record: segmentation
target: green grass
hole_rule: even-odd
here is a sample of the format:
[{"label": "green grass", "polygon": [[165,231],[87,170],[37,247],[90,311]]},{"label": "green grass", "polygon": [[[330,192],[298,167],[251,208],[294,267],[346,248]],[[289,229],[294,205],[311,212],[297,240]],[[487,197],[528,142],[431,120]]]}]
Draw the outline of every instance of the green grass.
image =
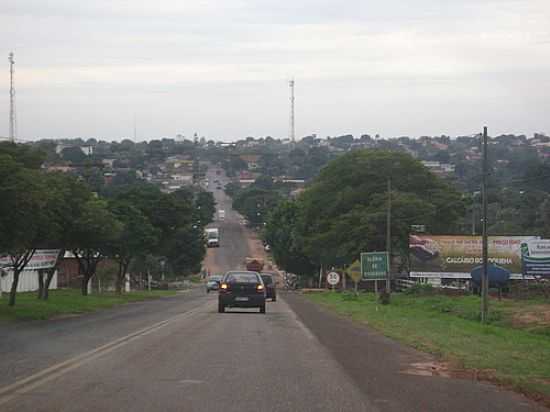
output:
[{"label": "green grass", "polygon": [[42,320],[51,318],[55,316],[90,312],[126,303],[158,298],[164,296],[170,296],[175,295],[175,291],[164,290],[146,291],[140,291],[125,293],[119,296],[113,293],[94,294],[87,296],[82,296],[79,290],[71,289],[51,290],[49,296],[49,301],[38,300],[35,293],[18,293],[16,300],[16,305],[12,307],[7,306],[8,298],[8,294],[4,293],[0,303],[0,320]]},{"label": "green grass", "polygon": [[490,371],[491,379],[525,393],[550,399],[550,326],[543,323],[536,325],[519,323],[514,318],[514,314],[531,310],[535,311],[545,302],[539,301],[521,301],[505,300],[501,302],[491,300],[490,325],[481,325],[479,321],[479,298],[475,296],[453,297],[436,295],[422,296],[394,294],[390,305],[379,305],[373,294],[360,294],[357,298],[353,295],[327,292],[305,295],[311,300],[327,307],[358,322],[365,322],[385,335],[426,352],[432,353],[457,368],[473,369]]}]

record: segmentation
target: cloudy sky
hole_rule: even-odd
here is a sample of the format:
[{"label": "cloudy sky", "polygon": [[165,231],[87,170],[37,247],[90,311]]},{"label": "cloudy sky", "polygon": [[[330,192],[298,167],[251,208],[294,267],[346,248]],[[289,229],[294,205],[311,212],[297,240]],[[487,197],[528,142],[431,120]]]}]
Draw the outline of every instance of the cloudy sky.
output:
[{"label": "cloudy sky", "polygon": [[0,2],[0,56],[6,56],[0,110],[4,132],[0,128],[0,135],[8,135],[8,54],[12,49],[16,55],[18,134],[23,139],[50,137],[91,137],[114,139],[133,137],[135,116],[138,139],[173,137],[179,133],[190,136],[195,132],[218,141],[253,136],[287,137],[289,128],[289,78],[296,78],[296,136],[377,133],[386,137],[404,135],[472,134],[486,124],[492,134],[550,132],[550,0],[219,0],[8,0]]}]

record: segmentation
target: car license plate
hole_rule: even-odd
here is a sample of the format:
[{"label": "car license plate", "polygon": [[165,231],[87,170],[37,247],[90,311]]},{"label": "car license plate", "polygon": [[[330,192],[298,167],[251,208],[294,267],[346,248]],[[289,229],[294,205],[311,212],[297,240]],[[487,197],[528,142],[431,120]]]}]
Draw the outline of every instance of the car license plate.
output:
[{"label": "car license plate", "polygon": [[236,296],[235,301],[247,301],[250,299],[247,297],[237,297]]}]

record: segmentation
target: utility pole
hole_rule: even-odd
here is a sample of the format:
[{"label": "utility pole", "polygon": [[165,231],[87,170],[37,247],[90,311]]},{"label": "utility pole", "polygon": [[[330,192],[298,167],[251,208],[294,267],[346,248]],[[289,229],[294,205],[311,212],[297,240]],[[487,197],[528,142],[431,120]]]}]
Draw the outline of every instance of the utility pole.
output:
[{"label": "utility pole", "polygon": [[474,236],[476,235],[475,220],[475,199],[473,199],[472,204],[472,236]]},{"label": "utility pole", "polygon": [[9,137],[12,142],[14,142],[16,137],[16,121],[15,98],[14,73],[14,68],[15,62],[14,57],[14,53],[10,51],[8,59],[10,63],[10,104],[9,133]]},{"label": "utility pole", "polygon": [[487,229],[488,195],[487,185],[488,171],[487,134],[487,127],[484,127],[482,142],[483,155],[482,159],[483,163],[482,170],[482,261],[483,269],[482,273],[481,310],[481,319],[482,323],[486,323],[488,319],[488,292],[489,288],[488,267],[488,236]]},{"label": "utility pole", "polygon": [[294,79],[293,79],[289,81],[290,93],[290,133],[289,137],[292,143],[295,143],[295,100],[294,87],[295,83]]},{"label": "utility pole", "polygon": [[391,234],[391,217],[392,209],[391,180],[390,176],[387,181],[387,194],[388,198],[387,203],[386,241],[386,249],[388,256],[388,268],[386,278],[386,294],[389,296],[391,293],[391,265],[392,257]]}]

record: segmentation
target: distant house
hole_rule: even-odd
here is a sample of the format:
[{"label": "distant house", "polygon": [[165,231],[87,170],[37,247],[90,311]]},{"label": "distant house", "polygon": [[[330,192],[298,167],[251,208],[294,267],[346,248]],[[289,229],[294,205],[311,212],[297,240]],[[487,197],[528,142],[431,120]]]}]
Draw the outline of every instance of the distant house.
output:
[{"label": "distant house", "polygon": [[432,142],[432,146],[440,150],[448,150],[448,145],[443,143],[436,142]]},{"label": "distant house", "polygon": [[84,154],[87,156],[91,156],[94,152],[94,147],[92,146],[80,146],[72,145],[58,144],[56,147],[56,154],[60,154],[64,151],[62,150],[69,148],[78,147],[82,152]]},{"label": "distant house", "polygon": [[102,159],[102,162],[104,166],[111,168],[113,168],[113,165],[116,160],[117,159]]},{"label": "distant house", "polygon": [[75,170],[74,167],[70,166],[54,165],[50,166],[49,166],[45,169],[49,172],[60,172],[67,173],[71,172]]},{"label": "distant house", "polygon": [[242,160],[246,163],[249,170],[254,170],[259,168],[259,165],[260,155],[257,155],[249,154],[247,155],[240,155],[241,160]]},{"label": "distant house", "polygon": [[447,163],[442,163],[438,161],[422,161],[422,164],[435,174],[441,176],[447,176],[454,173],[456,168],[455,165]]},{"label": "distant house", "polygon": [[253,179],[239,179],[239,182],[241,186],[245,187],[250,185],[254,183],[256,181]]},{"label": "distant house", "polygon": [[282,179],[276,179],[276,181],[283,183],[292,184],[298,187],[302,187],[305,186],[305,180],[303,179],[298,179],[284,178]]}]

